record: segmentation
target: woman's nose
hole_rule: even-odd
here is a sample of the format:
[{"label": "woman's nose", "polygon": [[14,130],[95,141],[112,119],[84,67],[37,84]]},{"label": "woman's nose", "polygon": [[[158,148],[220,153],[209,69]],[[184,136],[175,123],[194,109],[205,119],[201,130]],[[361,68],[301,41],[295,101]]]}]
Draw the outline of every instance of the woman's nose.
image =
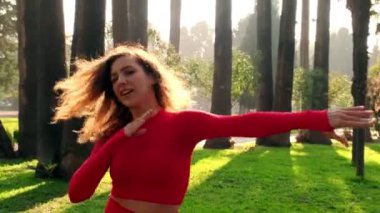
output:
[{"label": "woman's nose", "polygon": [[119,84],[126,84],[127,82],[127,78],[125,76],[121,75],[119,75],[116,83]]}]

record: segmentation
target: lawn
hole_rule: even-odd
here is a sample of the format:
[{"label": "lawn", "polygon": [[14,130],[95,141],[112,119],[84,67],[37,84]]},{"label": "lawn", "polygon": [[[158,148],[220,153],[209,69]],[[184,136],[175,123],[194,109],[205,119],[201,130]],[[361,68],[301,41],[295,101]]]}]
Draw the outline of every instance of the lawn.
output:
[{"label": "lawn", "polygon": [[[365,180],[355,177],[355,171],[350,162],[350,150],[336,144],[332,146],[295,144],[291,149],[283,148],[249,147],[232,150],[195,150],[191,170],[191,178],[188,192],[180,212],[380,212],[380,143],[366,145]],[[102,212],[110,189],[110,179],[108,173],[103,179],[95,195],[89,200],[80,204],[70,204],[66,195],[67,183],[62,181],[42,180],[33,177],[33,171],[36,161],[9,160],[0,159],[0,212],[14,212],[18,211],[29,212]]]},{"label": "lawn", "polygon": [[15,130],[18,130],[18,118],[0,118],[1,121],[4,127],[9,134],[13,137],[13,134]]}]

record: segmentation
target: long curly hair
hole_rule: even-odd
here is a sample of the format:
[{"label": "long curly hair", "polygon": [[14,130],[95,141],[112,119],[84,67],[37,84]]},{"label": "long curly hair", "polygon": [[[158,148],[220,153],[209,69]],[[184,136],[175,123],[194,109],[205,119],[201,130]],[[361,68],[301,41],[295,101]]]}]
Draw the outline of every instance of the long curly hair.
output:
[{"label": "long curly hair", "polygon": [[114,61],[119,58],[125,56],[134,58],[138,64],[142,67],[146,74],[150,75],[157,82],[152,86],[158,103],[161,107],[167,110],[174,111],[186,107],[190,100],[188,93],[184,90],[180,81],[167,69],[158,60],[153,54],[147,52],[140,46],[123,45],[114,48],[109,51],[102,57],[92,60],[77,60],[74,65],[78,69],[73,75],[56,83],[54,90],[59,94],[58,98],[58,102],[52,122],[55,123],[61,120],[67,120],[73,118],[84,118],[83,128],[78,131],[78,142],[83,143],[88,141],[93,142],[103,138],[108,137],[116,131],[124,126],[132,120],[132,115],[128,108],[120,103],[117,99],[113,91],[110,76],[111,67]]}]

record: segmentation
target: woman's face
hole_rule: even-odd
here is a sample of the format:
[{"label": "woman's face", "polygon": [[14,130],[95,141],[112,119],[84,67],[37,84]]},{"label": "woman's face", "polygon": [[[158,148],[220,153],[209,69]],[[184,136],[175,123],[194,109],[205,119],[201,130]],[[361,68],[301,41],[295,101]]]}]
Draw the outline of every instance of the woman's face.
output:
[{"label": "woman's face", "polygon": [[122,56],[115,60],[111,67],[111,74],[110,78],[112,83],[114,93],[115,93],[118,100],[124,105],[128,107],[137,107],[145,103],[149,103],[151,100],[150,99],[155,98],[153,89],[154,79],[145,72],[140,64],[138,64],[134,58],[126,56]]}]

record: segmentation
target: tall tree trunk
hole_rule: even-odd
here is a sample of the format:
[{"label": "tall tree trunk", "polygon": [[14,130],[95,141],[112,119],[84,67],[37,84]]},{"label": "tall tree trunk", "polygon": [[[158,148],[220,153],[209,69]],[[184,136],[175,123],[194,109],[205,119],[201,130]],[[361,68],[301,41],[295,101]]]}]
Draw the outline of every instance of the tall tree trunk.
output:
[{"label": "tall tree trunk", "polygon": [[[257,19],[257,43],[259,55],[261,60],[259,61],[258,70],[260,74],[260,81],[258,82],[257,97],[257,106],[256,104],[257,111],[271,111],[273,104],[273,88],[272,65],[272,14],[271,16],[272,9],[271,0],[259,0],[256,5]],[[256,142],[259,145],[264,145],[268,142],[268,138],[258,138]]]},{"label": "tall tree trunk", "polygon": [[[212,113],[228,115],[231,114],[231,86],[232,64],[232,40],[231,17],[231,0],[218,0],[216,3],[215,35],[214,58],[215,69],[214,73],[212,95],[211,111]],[[203,148],[213,148],[217,149],[230,148],[231,144],[228,138],[215,138],[207,141]]]},{"label": "tall tree trunk", "polygon": [[[98,57],[104,55],[105,17],[105,0],[76,0],[76,12],[75,17],[73,41],[71,55],[71,61],[74,62],[76,58],[90,60]],[[62,142],[61,162],[59,170],[62,176],[69,180],[72,175],[80,166],[90,153],[91,143],[83,144],[77,144],[77,134],[73,131],[81,129],[83,122],[81,119],[72,119],[64,123]],[[73,65],[70,70],[70,75],[75,74],[76,69]]]},{"label": "tall tree trunk", "polygon": [[[98,57],[104,55],[104,47],[105,25],[105,0],[76,0],[76,10],[74,28],[73,42],[71,56],[72,63],[76,58],[87,59],[93,59]],[[70,69],[70,74],[73,74],[75,72],[75,68]]]},{"label": "tall tree trunk", "polygon": [[302,68],[306,71],[310,70],[309,69],[309,6],[310,0],[303,0],[302,3],[302,14],[301,29],[301,33],[300,52],[300,64]]},{"label": "tall tree trunk", "polygon": [[129,0],[129,15],[130,13],[129,19],[130,17],[129,22],[131,37],[131,41],[139,43],[145,47],[147,47],[148,39],[148,35],[147,31],[148,27],[148,5],[147,0]]},{"label": "tall tree trunk", "polygon": [[44,16],[40,16],[41,32],[40,43],[42,48],[40,58],[41,62],[41,66],[37,75],[38,82],[37,91],[37,100],[38,104],[37,117],[37,141],[38,139],[37,152],[38,164],[36,170],[36,176],[41,177],[49,177],[55,174],[51,172],[49,167],[58,165],[61,141],[62,127],[60,124],[50,124],[53,116],[53,110],[56,106],[56,94],[54,94],[53,89],[55,83],[65,77],[66,77],[65,56],[65,45],[64,24],[62,0],[50,1],[52,0],[41,0],[41,13]]},{"label": "tall tree trunk", "polygon": [[[274,99],[273,110],[278,111],[291,111],[291,104],[293,81],[294,58],[295,42],[295,24],[296,4],[296,0],[290,0],[286,1],[283,1],[281,18],[280,25],[280,34],[278,54],[278,58],[276,78],[274,95]],[[274,135],[270,137],[270,142],[264,145],[273,146],[290,146],[290,132]]]},{"label": "tall tree trunk", "polygon": [[112,22],[113,20],[112,26],[113,38],[114,46],[125,43],[129,41],[128,22],[129,22],[128,13],[129,0],[112,0]]},{"label": "tall tree trunk", "polygon": [[[315,44],[314,63],[313,76],[311,105],[312,109],[319,109],[319,110],[328,108],[328,93],[329,59],[329,37],[330,15],[330,0],[319,0],[318,3],[317,28]],[[310,131],[309,139],[308,142],[313,143],[320,144],[324,144],[331,145],[332,143],[330,139],[318,131]]]},{"label": "tall tree trunk", "polygon": [[174,48],[176,53],[180,52],[179,51],[180,37],[180,30],[181,10],[181,0],[171,0],[171,8],[170,27],[170,43]]},{"label": "tall tree trunk", "polygon": [[[310,0],[302,0],[302,12],[301,31],[300,52],[300,65],[304,72],[310,72],[309,69],[310,69],[309,64],[309,20]],[[310,131],[308,130],[300,130],[298,134],[297,138],[309,139]],[[305,103],[305,99],[303,97],[301,108],[303,110],[309,109],[310,105],[309,103]]]},{"label": "tall tree trunk", "polygon": [[30,158],[35,158],[37,155],[37,122],[36,124],[37,116],[36,112],[37,110],[37,71],[39,68],[39,37],[39,21],[38,17],[40,13],[39,10],[40,1],[17,0],[18,26],[18,42],[19,40],[18,53],[19,79],[19,112],[18,116],[19,122],[19,142],[18,152],[21,157]]},{"label": "tall tree trunk", "polygon": [[[358,107],[360,105],[365,106],[365,100],[367,84],[368,62],[367,41],[367,37],[369,33],[369,20],[371,4],[371,0],[348,0],[347,3],[348,8],[351,10],[352,14],[353,40],[354,47],[353,54],[353,68],[354,72],[353,79],[353,83],[351,88],[351,92],[353,96],[354,100],[354,105]],[[364,129],[354,129],[353,150],[352,160],[357,169],[356,172],[357,176],[364,177],[364,139],[365,133]]]}]

